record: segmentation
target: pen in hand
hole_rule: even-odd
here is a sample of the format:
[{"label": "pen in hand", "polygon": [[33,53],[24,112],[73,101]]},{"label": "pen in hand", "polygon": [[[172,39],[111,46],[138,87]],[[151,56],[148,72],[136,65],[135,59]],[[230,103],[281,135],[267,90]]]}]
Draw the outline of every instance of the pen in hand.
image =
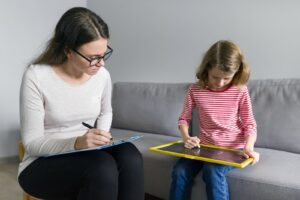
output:
[{"label": "pen in hand", "polygon": [[[82,125],[90,129],[96,128],[84,122],[82,122]],[[112,144],[114,144],[113,139],[111,136],[110,140]]]},{"label": "pen in hand", "polygon": [[90,129],[91,129],[95,128],[90,125],[84,122],[82,122],[82,125]]}]

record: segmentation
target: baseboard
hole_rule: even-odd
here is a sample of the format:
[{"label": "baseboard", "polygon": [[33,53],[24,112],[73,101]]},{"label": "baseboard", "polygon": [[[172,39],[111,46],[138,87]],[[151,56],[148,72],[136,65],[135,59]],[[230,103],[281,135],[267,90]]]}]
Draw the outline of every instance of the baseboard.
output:
[{"label": "baseboard", "polygon": [[145,196],[145,200],[164,200],[162,199],[161,199],[146,193]]},{"label": "baseboard", "polygon": [[19,157],[17,156],[11,156],[9,157],[4,157],[0,158],[0,164],[7,163],[18,163],[19,161]]}]

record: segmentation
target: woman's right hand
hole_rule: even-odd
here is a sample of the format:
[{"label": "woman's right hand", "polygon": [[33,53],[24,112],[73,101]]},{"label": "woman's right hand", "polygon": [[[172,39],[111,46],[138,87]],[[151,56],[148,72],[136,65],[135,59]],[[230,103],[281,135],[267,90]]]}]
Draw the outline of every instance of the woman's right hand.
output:
[{"label": "woman's right hand", "polygon": [[110,143],[111,139],[112,138],[111,133],[98,129],[89,129],[85,134],[76,138],[76,141],[74,147],[77,150],[82,149],[95,147],[105,145],[109,143]]},{"label": "woman's right hand", "polygon": [[191,149],[195,147],[199,147],[200,143],[200,139],[196,136],[191,137],[183,138],[184,142],[184,146],[189,149]]}]

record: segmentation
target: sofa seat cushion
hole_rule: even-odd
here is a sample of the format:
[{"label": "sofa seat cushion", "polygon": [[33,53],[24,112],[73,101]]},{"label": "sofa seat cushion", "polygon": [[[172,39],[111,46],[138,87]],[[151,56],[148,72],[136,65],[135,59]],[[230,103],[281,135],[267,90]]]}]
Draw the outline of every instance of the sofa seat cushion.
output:
[{"label": "sofa seat cushion", "polygon": [[280,200],[284,199],[295,200],[300,200],[300,175],[299,171],[300,161],[300,155],[293,153],[263,148],[257,148],[256,150],[261,153],[261,157],[260,162],[253,166],[249,166],[243,169],[236,169],[231,171],[228,175],[228,179],[230,187],[230,193],[233,199],[238,199],[238,197],[243,197],[244,200],[251,199],[265,199]]},{"label": "sofa seat cushion", "polygon": [[[237,168],[229,172],[228,178],[231,200],[237,200],[242,198],[244,200],[262,199],[267,200],[280,200],[284,199],[295,200],[300,200],[300,175],[299,171],[300,161],[300,155],[298,154],[282,151],[263,148],[259,148],[255,149],[261,154],[261,161],[255,165],[240,169]],[[171,173],[174,165],[178,158],[171,156],[149,151],[148,148],[154,146],[173,141],[180,140],[180,137],[176,137],[119,129],[111,129],[114,138],[124,138],[136,135],[142,135],[144,137],[134,142],[134,143],[143,155],[144,160],[145,182],[145,192],[163,199],[168,199],[169,194],[168,194],[171,181]],[[191,199],[206,199],[205,186],[202,180],[201,173],[196,177]]]},{"label": "sofa seat cushion", "polygon": [[[250,165],[242,169],[237,168],[229,172],[227,178],[229,186],[231,200],[237,200],[241,199],[246,200],[284,200],[282,199],[296,200],[300,200],[300,175],[299,171],[300,159],[300,155],[298,154],[275,150],[262,148],[255,149],[261,154],[261,160],[255,165]],[[204,184],[201,178],[201,174],[199,174],[194,185],[193,190],[192,199],[196,199],[200,196],[203,196]]]}]

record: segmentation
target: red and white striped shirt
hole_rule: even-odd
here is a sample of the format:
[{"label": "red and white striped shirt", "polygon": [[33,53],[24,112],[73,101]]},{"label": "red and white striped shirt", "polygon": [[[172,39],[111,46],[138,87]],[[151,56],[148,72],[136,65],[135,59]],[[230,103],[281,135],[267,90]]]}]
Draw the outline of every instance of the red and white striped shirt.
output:
[{"label": "red and white striped shirt", "polygon": [[183,110],[179,118],[178,125],[186,124],[188,127],[190,122],[193,108],[196,107],[198,114],[198,120],[201,144],[209,144],[231,148],[237,149],[244,148],[246,137],[251,134],[256,134],[256,123],[253,115],[251,102],[248,90],[246,86],[240,88],[233,86],[221,91],[215,91],[208,89],[201,89],[197,84],[192,84],[189,88],[186,97]]}]

